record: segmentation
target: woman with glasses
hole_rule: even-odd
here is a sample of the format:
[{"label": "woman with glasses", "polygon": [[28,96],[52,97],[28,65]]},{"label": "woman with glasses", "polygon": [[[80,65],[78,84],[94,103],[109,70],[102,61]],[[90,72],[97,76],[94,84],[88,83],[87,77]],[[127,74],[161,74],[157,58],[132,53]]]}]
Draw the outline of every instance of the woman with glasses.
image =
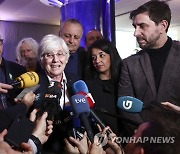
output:
[{"label": "woman with glasses", "polygon": [[53,34],[50,34],[43,37],[39,45],[39,51],[40,61],[42,68],[41,72],[39,72],[40,83],[40,88],[35,92],[36,94],[36,99],[34,104],[34,108],[40,108],[40,111],[45,110],[47,110],[50,116],[54,122],[54,127],[53,132],[50,137],[46,144],[42,147],[45,152],[58,153],[62,153],[64,150],[64,144],[63,140],[66,136],[67,132],[70,128],[65,126],[67,125],[62,125],[61,116],[61,114],[65,112],[64,109],[67,106],[69,106],[70,96],[72,95],[69,90],[70,89],[73,82],[74,82],[71,77],[71,74],[66,74],[65,75],[64,70],[69,58],[69,50],[66,44],[62,38]]}]

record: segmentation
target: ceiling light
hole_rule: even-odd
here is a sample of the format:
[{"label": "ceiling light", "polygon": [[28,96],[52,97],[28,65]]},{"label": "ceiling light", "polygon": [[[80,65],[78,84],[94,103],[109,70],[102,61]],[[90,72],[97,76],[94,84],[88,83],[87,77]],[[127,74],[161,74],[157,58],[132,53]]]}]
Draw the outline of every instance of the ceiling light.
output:
[{"label": "ceiling light", "polygon": [[59,0],[40,0],[40,2],[46,5],[60,8],[63,6],[63,2],[62,2]]}]

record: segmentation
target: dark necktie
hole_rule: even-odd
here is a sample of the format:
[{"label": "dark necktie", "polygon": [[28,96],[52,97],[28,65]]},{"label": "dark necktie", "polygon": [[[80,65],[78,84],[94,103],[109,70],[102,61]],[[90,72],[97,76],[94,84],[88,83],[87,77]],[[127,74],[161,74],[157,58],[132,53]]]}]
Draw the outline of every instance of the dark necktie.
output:
[{"label": "dark necktie", "polygon": [[[1,92],[0,97],[0,110],[3,109],[7,108],[6,99],[6,98],[5,94],[2,94]],[[6,79],[5,81],[5,76],[3,72],[1,66],[0,69],[0,81],[1,83],[5,83]]]}]

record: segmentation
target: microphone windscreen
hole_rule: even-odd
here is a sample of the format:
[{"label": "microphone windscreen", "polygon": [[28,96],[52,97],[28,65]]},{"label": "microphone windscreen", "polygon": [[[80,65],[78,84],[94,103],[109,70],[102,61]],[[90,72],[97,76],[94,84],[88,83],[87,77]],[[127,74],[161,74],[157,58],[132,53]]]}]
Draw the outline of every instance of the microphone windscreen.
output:
[{"label": "microphone windscreen", "polygon": [[37,73],[35,72],[34,72],[30,71],[32,72],[27,72],[23,74],[16,78],[17,81],[21,83],[18,85],[18,88],[26,88],[34,86],[38,84],[39,82],[39,77]]},{"label": "microphone windscreen", "polygon": [[129,96],[122,96],[124,97],[120,97],[118,98],[118,102],[117,104],[118,108],[119,108],[124,111],[128,112],[133,113],[141,112],[143,107],[143,102],[140,100],[136,98]]},{"label": "microphone windscreen", "polygon": [[75,82],[74,82],[72,87],[73,91],[75,94],[79,92],[85,92],[87,95],[89,92],[88,88],[86,84],[83,80],[79,80]]},{"label": "microphone windscreen", "polygon": [[88,116],[90,112],[89,104],[88,104],[86,99],[85,96],[84,96],[80,94],[75,94],[77,95],[73,95],[71,98],[70,104],[71,104],[73,110],[73,114],[74,113],[76,117],[80,117],[78,116],[82,113],[86,113]]}]

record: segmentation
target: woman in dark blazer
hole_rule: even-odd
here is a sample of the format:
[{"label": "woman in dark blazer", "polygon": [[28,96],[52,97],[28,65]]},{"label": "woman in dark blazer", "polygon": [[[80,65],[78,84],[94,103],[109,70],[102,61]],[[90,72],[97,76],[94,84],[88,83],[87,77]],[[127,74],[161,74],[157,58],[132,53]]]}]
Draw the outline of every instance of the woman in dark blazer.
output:
[{"label": "woman in dark blazer", "polygon": [[[89,71],[86,75],[86,82],[88,86],[89,90],[93,97],[95,101],[95,103],[94,107],[97,109],[104,109],[113,114],[117,114],[117,107],[118,87],[118,83],[121,65],[122,60],[121,59],[116,48],[113,43],[107,40],[103,39],[99,40],[98,40],[91,45],[88,51],[89,55],[89,65],[87,65],[87,69],[89,69]],[[118,130],[117,119],[108,115],[101,113],[96,110],[96,112],[100,118],[104,123],[108,125],[112,128],[114,132],[118,133]]]}]

